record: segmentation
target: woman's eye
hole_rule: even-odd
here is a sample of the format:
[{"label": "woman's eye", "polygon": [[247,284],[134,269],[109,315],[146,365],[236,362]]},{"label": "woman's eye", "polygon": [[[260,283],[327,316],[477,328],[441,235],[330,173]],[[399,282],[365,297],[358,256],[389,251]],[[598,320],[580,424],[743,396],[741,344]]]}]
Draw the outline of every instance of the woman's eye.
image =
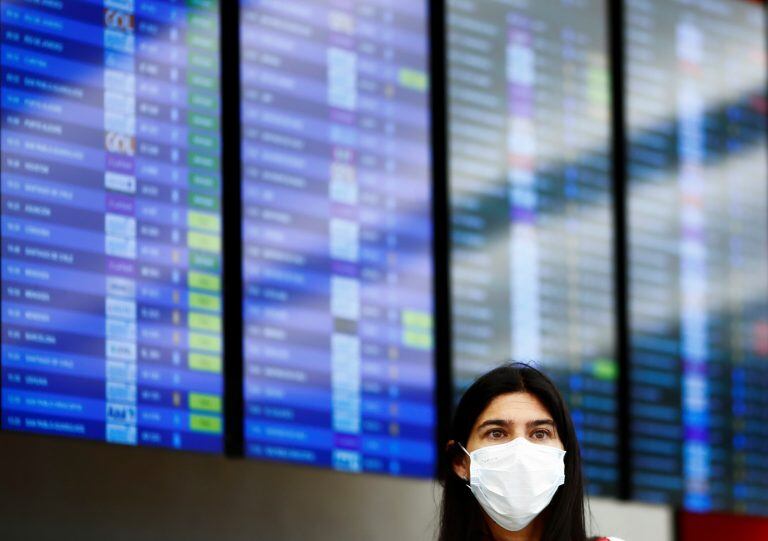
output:
[{"label": "woman's eye", "polygon": [[544,430],[536,430],[532,435],[533,438],[538,440],[542,440],[546,439],[550,437],[550,433],[548,431]]},{"label": "woman's eye", "polygon": [[488,434],[488,436],[492,439],[499,439],[504,437],[504,434],[502,430],[491,430]]}]

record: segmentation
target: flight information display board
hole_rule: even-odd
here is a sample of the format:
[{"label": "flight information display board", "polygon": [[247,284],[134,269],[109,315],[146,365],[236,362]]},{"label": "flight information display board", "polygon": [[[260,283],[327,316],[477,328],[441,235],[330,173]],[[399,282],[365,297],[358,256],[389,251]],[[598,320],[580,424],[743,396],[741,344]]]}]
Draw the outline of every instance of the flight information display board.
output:
[{"label": "flight information display board", "polygon": [[222,344],[221,329],[218,6],[214,0],[162,1],[130,0],[26,2],[2,0],[2,137],[2,429],[102,440],[113,443],[216,452],[222,450]]},{"label": "flight information display board", "polygon": [[552,3],[529,0],[448,0],[450,179],[452,222],[452,277],[454,380],[457,394],[484,372],[508,359],[534,363],[555,379],[569,403],[582,447],[587,480],[592,494],[611,494],[617,491],[616,380],[615,326],[609,99],[607,4],[600,0],[563,0]]},{"label": "flight information display board", "polygon": [[319,1],[243,0],[241,4],[243,265],[244,283],[244,425],[246,456],[310,464],[355,472],[364,471],[428,477],[435,472],[435,396],[432,282],[431,163],[426,2],[390,0],[339,0]]},{"label": "flight information display board", "polygon": [[693,511],[728,510],[759,514],[768,513],[768,254],[768,155],[766,151],[766,24],[763,4],[741,1],[628,0],[626,8],[626,53],[628,141],[631,363],[632,488],[635,497],[651,501],[678,503]]}]

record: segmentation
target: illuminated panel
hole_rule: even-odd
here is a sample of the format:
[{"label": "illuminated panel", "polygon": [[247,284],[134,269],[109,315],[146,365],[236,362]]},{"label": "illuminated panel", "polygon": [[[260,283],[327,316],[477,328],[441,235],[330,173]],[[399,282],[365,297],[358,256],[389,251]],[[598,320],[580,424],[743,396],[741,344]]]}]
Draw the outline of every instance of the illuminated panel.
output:
[{"label": "illuminated panel", "polygon": [[177,1],[108,0],[103,2],[66,0],[57,2],[2,1],[2,131],[1,140],[2,186],[2,427],[6,429],[101,440],[119,444],[156,446],[214,452],[222,448],[222,394],[220,256],[218,19],[216,2],[203,0]]},{"label": "illuminated panel", "polygon": [[245,358],[244,375],[246,454],[251,457],[313,464],[347,471],[430,477],[434,471],[435,439],[432,278],[430,121],[428,103],[426,2],[405,1],[266,1],[241,1],[243,206]]},{"label": "illuminated panel", "polygon": [[605,2],[588,0],[551,2],[546,1],[448,1],[450,174],[453,243],[452,264],[454,379],[458,394],[480,374],[508,359],[536,363],[555,379],[571,407],[586,464],[585,471],[592,493],[615,493],[617,480],[615,328],[611,191],[609,88]]},{"label": "illuminated panel", "polygon": [[692,511],[727,510],[768,514],[768,160],[766,154],[766,100],[765,14],[762,5],[739,1],[704,2],[629,0],[626,13],[629,150],[629,224],[630,270],[632,486],[635,497],[649,501],[680,503]]}]

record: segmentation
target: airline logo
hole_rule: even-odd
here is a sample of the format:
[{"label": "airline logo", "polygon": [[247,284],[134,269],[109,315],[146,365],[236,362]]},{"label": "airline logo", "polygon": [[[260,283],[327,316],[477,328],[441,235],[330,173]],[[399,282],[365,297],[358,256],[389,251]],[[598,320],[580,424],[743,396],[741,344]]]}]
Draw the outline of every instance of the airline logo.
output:
[{"label": "airline logo", "polygon": [[105,133],[105,146],[107,151],[111,153],[120,154],[130,156],[135,156],[136,150],[136,142],[135,137],[111,131]]},{"label": "airline logo", "polygon": [[128,13],[112,9],[104,9],[104,22],[106,27],[124,31],[127,32],[134,32],[134,16]]}]

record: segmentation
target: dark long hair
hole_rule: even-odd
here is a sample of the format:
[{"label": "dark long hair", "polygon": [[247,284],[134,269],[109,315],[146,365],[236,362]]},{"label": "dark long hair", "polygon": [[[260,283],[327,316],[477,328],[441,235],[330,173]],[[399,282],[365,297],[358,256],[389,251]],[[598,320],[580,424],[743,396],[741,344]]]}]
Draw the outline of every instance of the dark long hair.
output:
[{"label": "dark long hair", "polygon": [[[467,389],[456,408],[450,432],[449,439],[466,446],[472,429],[477,419],[493,399],[502,394],[521,392],[527,392],[535,396],[549,412],[555,423],[558,434],[565,448],[565,483],[557,491],[547,508],[542,512],[546,517],[541,541],[586,541],[584,509],[584,486],[579,448],[572,420],[562,396],[550,379],[537,369],[522,363],[511,363],[499,367],[480,377]],[[479,505],[464,481],[453,471],[453,465],[465,454],[455,442],[445,449],[449,456],[439,479],[444,488],[440,514],[440,525],[438,541],[478,541],[488,538],[488,531]]]}]

